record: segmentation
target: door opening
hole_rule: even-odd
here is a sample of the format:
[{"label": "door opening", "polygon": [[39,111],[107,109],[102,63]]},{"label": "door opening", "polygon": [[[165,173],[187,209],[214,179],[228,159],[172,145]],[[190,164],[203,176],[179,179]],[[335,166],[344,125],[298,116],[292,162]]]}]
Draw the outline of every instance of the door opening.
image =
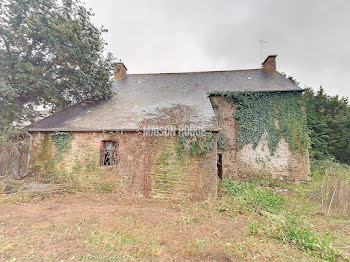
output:
[{"label": "door opening", "polygon": [[222,154],[218,154],[217,157],[217,174],[220,179],[222,179],[223,168],[222,167]]}]

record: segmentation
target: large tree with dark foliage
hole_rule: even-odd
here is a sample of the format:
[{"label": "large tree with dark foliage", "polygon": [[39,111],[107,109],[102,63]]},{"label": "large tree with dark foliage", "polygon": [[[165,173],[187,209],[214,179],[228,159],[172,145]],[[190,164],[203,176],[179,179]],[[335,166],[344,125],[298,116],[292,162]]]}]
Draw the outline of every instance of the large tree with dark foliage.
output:
[{"label": "large tree with dark foliage", "polygon": [[14,124],[33,119],[38,106],[49,106],[54,110],[63,108],[70,104],[88,100],[108,99],[111,95],[111,76],[113,68],[113,59],[111,54],[105,55],[105,43],[102,38],[103,28],[100,29],[93,25],[90,19],[93,13],[87,9],[77,0],[1,0],[0,5],[0,131],[4,139],[5,133],[15,129]]},{"label": "large tree with dark foliage", "polygon": [[308,121],[308,125],[310,129],[310,135],[312,146],[310,153],[311,157],[315,159],[320,159],[333,158],[344,163],[350,164],[350,106],[347,98],[339,98],[339,96],[328,96],[321,87],[316,93],[312,89],[308,89],[303,95]]}]

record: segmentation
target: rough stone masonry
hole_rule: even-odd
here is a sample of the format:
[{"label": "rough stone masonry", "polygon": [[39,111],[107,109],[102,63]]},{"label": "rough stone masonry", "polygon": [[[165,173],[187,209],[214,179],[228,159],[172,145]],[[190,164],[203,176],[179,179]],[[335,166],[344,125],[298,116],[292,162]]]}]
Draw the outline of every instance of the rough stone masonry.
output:
[{"label": "rough stone masonry", "polygon": [[[212,91],[225,91],[276,92],[302,92],[303,90],[276,71],[276,56],[269,56],[263,64],[262,68],[245,70],[148,74],[128,74],[125,65],[121,62],[117,64],[113,87],[114,96],[108,101],[87,102],[74,105],[41,120],[29,127],[29,131],[32,136],[31,160],[29,168],[34,172],[53,179],[71,180],[83,187],[117,192],[121,194],[132,194],[148,197],[171,198],[187,198],[198,199],[216,196],[218,176],[229,179],[264,176],[296,182],[308,179],[309,171],[308,154],[302,155],[291,151],[289,145],[283,137],[279,143],[275,155],[269,156],[265,134],[255,149],[250,143],[239,149],[237,145],[237,134],[239,127],[234,116],[236,106],[219,96],[207,96]],[[172,128],[178,130],[189,127],[201,130],[213,135],[211,146],[203,146],[193,140],[185,153],[179,154],[180,141],[178,132],[171,136],[145,136],[144,129],[150,127],[156,129]],[[64,151],[60,149],[60,144],[55,143],[55,133],[64,138],[64,134],[70,134]],[[226,140],[227,150],[218,149],[216,144],[218,132],[222,133]],[[201,155],[192,154],[191,150],[203,150],[207,151]]]}]

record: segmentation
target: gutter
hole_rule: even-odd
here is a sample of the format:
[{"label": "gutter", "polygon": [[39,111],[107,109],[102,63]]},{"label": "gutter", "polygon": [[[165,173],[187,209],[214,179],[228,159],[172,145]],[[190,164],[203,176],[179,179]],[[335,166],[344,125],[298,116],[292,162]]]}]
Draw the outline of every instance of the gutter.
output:
[{"label": "gutter", "polygon": [[173,131],[177,133],[181,132],[185,132],[187,131],[189,132],[198,130],[202,130],[206,132],[211,132],[216,133],[220,132],[221,128],[211,129],[200,129],[200,128],[192,130],[188,130],[176,128],[175,129],[165,128],[167,129],[161,128],[149,128],[119,129],[89,129],[69,128],[30,128],[29,127],[28,132],[103,132],[101,133],[108,132],[114,132],[118,133],[131,132],[137,132],[162,131]]},{"label": "gutter", "polygon": [[27,157],[26,168],[25,172],[22,178],[26,177],[28,175],[29,171],[31,156],[31,154],[30,154],[33,140],[33,136],[28,132],[25,133],[29,136],[29,149]]},{"label": "gutter", "polygon": [[[249,91],[251,90],[241,91],[211,91],[207,93],[208,97],[215,96],[225,96],[225,92],[236,93],[246,93],[244,92],[251,93],[283,93],[288,92],[299,93],[299,92],[301,93],[307,90],[307,88],[304,89],[300,88],[301,89],[293,90],[277,90],[259,91]],[[215,93],[217,92],[217,94]],[[223,94],[220,94],[221,93]]]}]

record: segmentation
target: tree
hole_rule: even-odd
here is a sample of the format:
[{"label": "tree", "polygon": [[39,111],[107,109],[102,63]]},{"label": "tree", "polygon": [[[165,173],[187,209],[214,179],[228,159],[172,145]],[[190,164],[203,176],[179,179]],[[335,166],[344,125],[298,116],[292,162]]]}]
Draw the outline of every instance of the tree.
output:
[{"label": "tree", "polygon": [[312,89],[307,89],[303,94],[303,98],[306,112],[307,116],[307,121],[310,132],[309,134],[311,142],[310,157],[313,159],[327,159],[331,158],[329,143],[331,130],[328,126],[326,122],[322,119],[319,113],[319,109],[316,103],[315,94]]},{"label": "tree", "polygon": [[333,130],[333,135],[330,137],[332,138],[331,143],[332,147],[331,152],[338,160],[344,163],[350,164],[350,113],[348,109],[348,113],[346,115],[339,117],[334,121],[335,123]]},{"label": "tree", "polygon": [[102,38],[102,33],[107,31],[103,28],[99,29],[92,24],[90,19],[94,14],[82,5],[79,0],[6,0],[0,2],[0,131],[3,135],[16,129],[13,123],[21,123],[28,120],[32,120],[36,114],[38,106],[49,106],[53,111],[81,101],[107,99],[111,96],[111,77],[113,70],[113,58],[111,54],[104,55],[106,45]]},{"label": "tree", "polygon": [[350,108],[348,98],[339,98],[339,96],[330,96],[325,93],[322,87],[320,87],[319,91],[315,92],[309,88],[303,95],[306,111],[308,118],[308,125],[311,131],[310,136],[312,144],[312,148],[310,152],[311,158],[318,159],[334,158],[344,163],[350,163]]},{"label": "tree", "polygon": [[[335,159],[343,163],[350,164],[350,109],[349,100],[346,98],[339,98],[339,96],[330,96],[326,94],[321,86],[319,90],[315,92],[310,88],[307,88],[303,93],[303,100],[305,111],[307,115],[307,121],[310,132],[309,133],[310,139],[311,141],[310,158],[319,160],[326,159]],[[299,82],[292,76],[281,73],[294,84],[299,85]]]}]

